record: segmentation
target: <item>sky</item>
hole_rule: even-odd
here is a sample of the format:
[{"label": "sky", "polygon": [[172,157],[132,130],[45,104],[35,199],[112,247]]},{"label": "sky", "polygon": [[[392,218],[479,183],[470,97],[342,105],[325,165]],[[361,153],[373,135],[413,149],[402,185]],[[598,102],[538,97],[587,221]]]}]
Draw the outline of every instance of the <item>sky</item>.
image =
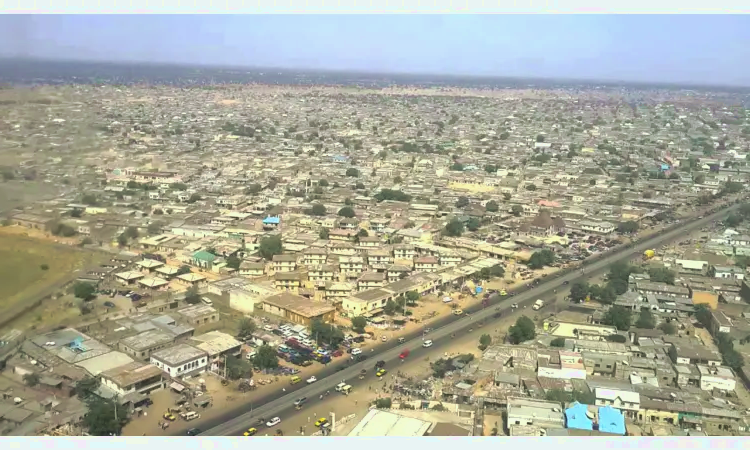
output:
[{"label": "sky", "polygon": [[13,15],[0,15],[0,56],[107,61],[172,63],[360,71],[383,73],[407,73],[629,81],[750,86],[750,15],[457,15]]}]

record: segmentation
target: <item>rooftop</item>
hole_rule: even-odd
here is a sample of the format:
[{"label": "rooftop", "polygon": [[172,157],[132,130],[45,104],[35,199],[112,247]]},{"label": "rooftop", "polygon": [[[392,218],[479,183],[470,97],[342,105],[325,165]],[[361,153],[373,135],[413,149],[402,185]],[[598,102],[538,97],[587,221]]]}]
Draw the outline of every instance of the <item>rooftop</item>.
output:
[{"label": "rooftop", "polygon": [[305,297],[285,292],[265,298],[263,302],[281,309],[290,311],[306,318],[314,318],[336,310],[333,306],[329,304],[315,301]]},{"label": "rooftop", "polygon": [[417,419],[403,416],[392,412],[374,409],[369,411],[347,436],[356,437],[421,437],[426,435],[432,423]]},{"label": "rooftop", "polygon": [[152,354],[151,358],[160,361],[165,364],[173,367],[208,355],[205,351],[189,345],[187,344],[177,344],[175,346],[158,351]]}]

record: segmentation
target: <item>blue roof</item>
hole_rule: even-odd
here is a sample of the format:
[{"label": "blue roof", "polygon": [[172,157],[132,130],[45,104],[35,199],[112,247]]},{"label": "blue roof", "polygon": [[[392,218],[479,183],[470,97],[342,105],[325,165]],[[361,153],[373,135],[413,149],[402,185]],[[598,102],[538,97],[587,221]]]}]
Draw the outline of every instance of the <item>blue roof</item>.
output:
[{"label": "blue roof", "polygon": [[263,221],[264,224],[279,224],[280,222],[280,221],[279,217],[274,217],[268,216],[270,217],[266,217]]},{"label": "blue roof", "polygon": [[621,411],[610,406],[603,407],[600,407],[598,412],[599,420],[599,431],[613,434],[624,435],[626,434],[625,421],[624,417]]},{"label": "blue roof", "polygon": [[593,430],[593,423],[591,419],[587,417],[588,406],[586,405],[575,402],[567,409],[565,411],[566,420],[567,424],[567,428],[586,430]]}]

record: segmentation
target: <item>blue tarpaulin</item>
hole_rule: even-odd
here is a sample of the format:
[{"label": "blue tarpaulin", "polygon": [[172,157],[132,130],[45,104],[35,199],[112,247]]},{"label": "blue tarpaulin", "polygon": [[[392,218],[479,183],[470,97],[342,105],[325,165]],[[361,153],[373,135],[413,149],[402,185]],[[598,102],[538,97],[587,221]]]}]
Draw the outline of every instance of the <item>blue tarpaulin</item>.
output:
[{"label": "blue tarpaulin", "polygon": [[569,408],[565,410],[567,428],[586,430],[593,430],[593,422],[587,415],[588,407],[586,405],[575,402]]},{"label": "blue tarpaulin", "polygon": [[477,286],[475,289],[475,292],[477,295],[483,292],[483,288],[481,286]]},{"label": "blue tarpaulin", "polygon": [[626,434],[625,421],[624,417],[621,411],[610,406],[600,407],[598,412],[599,420],[599,431],[613,434],[624,435]]}]

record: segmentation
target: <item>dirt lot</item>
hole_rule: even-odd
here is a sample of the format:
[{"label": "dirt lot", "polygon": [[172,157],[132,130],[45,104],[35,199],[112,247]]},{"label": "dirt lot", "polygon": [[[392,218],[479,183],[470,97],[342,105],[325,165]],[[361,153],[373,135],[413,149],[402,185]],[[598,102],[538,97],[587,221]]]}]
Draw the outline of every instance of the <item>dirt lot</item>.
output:
[{"label": "dirt lot", "polygon": [[[23,310],[29,303],[58,292],[69,279],[74,272],[92,263],[100,255],[56,244],[0,229],[0,311],[3,317],[10,317]],[[11,324],[0,326],[0,331],[9,328],[28,328],[33,322],[42,322],[47,318],[60,319],[59,313],[67,309],[64,305],[72,300],[63,298],[56,300],[51,300],[26,313]],[[47,270],[42,269],[43,264],[47,265]]]}]

